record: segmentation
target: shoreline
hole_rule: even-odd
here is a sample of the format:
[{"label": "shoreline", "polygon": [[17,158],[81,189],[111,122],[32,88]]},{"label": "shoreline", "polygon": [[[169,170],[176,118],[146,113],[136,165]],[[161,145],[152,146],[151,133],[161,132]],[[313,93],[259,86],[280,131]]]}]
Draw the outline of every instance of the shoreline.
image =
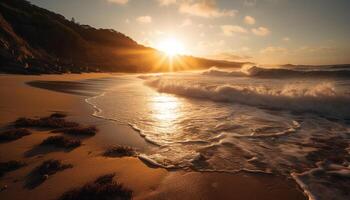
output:
[{"label": "shoreline", "polygon": [[[30,150],[39,142],[50,134],[49,132],[33,130],[34,134],[9,143],[0,143],[0,161],[6,161],[12,159],[24,160],[28,162],[28,166],[7,174],[0,179],[0,185],[7,184],[9,189],[0,192],[0,197],[7,199],[35,198],[54,199],[67,190],[73,187],[78,187],[102,174],[113,172],[117,173],[118,180],[134,191],[134,199],[162,199],[170,197],[174,199],[213,199],[219,197],[229,196],[233,199],[288,199],[306,199],[305,195],[294,181],[279,176],[244,173],[231,174],[216,172],[201,172],[180,170],[172,171],[161,168],[150,167],[137,158],[105,158],[100,155],[109,145],[117,144],[132,146],[140,149],[151,148],[150,144],[130,127],[126,125],[120,125],[112,121],[93,117],[94,108],[86,103],[86,98],[80,94],[71,94],[30,86],[25,83],[32,81],[66,81],[71,82],[95,79],[112,78],[112,74],[84,74],[80,75],[52,75],[34,76],[0,75],[0,89],[4,97],[1,101],[0,120],[1,127],[13,121],[19,117],[45,116],[54,111],[62,111],[68,113],[68,119],[79,123],[97,126],[100,131],[97,135],[84,141],[82,146],[70,152],[47,152],[28,158],[23,158],[23,152]],[[57,174],[34,190],[23,189],[22,184],[28,172],[42,161],[50,158],[57,158],[65,161],[69,161],[73,164],[73,168]],[[78,177],[71,178],[78,173]],[[247,185],[250,187],[241,187]]]}]

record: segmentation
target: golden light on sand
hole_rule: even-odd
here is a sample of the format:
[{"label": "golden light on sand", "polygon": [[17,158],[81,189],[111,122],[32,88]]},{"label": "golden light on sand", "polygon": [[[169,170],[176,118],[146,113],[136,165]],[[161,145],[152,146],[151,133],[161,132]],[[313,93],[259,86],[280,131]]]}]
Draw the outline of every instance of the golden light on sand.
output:
[{"label": "golden light on sand", "polygon": [[162,51],[168,55],[166,56],[172,57],[179,54],[184,54],[185,49],[183,43],[177,39],[175,38],[168,38],[159,42],[159,43],[157,46],[157,48],[161,51]]}]

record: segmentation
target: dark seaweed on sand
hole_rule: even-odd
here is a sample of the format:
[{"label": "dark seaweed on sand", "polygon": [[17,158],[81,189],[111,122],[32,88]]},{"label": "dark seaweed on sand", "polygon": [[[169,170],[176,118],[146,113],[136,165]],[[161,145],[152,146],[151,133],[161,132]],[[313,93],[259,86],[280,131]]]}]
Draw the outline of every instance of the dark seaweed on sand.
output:
[{"label": "dark seaweed on sand", "polygon": [[81,126],[75,122],[68,121],[65,119],[66,115],[67,114],[60,113],[55,113],[47,117],[37,118],[27,118],[23,117],[18,119],[14,122],[15,127],[31,127],[42,128],[53,129],[52,133],[53,132],[60,132],[71,135],[78,136],[94,136],[98,131],[98,129],[94,126],[87,126],[89,127]]},{"label": "dark seaweed on sand", "polygon": [[22,128],[16,128],[18,129],[9,130],[4,132],[0,134],[0,142],[4,142],[16,140],[28,135],[32,134],[31,133],[29,130]]},{"label": "dark seaweed on sand", "polygon": [[112,147],[111,147],[106,150],[103,155],[109,157],[123,157],[127,156],[131,157],[132,156],[136,156],[137,153],[136,152],[132,147],[117,145]]},{"label": "dark seaweed on sand", "polygon": [[67,117],[67,115],[63,113],[57,112],[50,115],[51,118],[63,118]]},{"label": "dark seaweed on sand", "polygon": [[78,139],[73,139],[62,136],[51,136],[49,137],[43,141],[40,145],[43,146],[51,145],[60,148],[75,148],[80,146],[81,145],[81,141]]},{"label": "dark seaweed on sand", "polygon": [[94,136],[98,131],[98,129],[94,126],[84,127],[79,126],[75,127],[62,129],[60,129],[53,132],[61,132],[69,135],[78,136]]},{"label": "dark seaweed on sand", "polygon": [[54,114],[50,115],[52,116],[40,118],[36,118],[32,119],[33,118],[27,118],[23,117],[18,119],[14,122],[14,125],[17,127],[29,127],[48,128],[54,129],[59,128],[66,128],[75,127],[79,125],[77,123],[65,120],[63,115],[59,114]]},{"label": "dark seaweed on sand", "polygon": [[25,163],[13,160],[13,161],[4,162],[0,162],[0,177],[4,175],[5,173],[16,170],[26,165]]},{"label": "dark seaweed on sand", "polygon": [[28,176],[26,183],[26,187],[32,189],[36,187],[45,181],[50,176],[56,174],[56,173],[73,167],[71,164],[62,164],[62,162],[58,160],[49,160],[45,161],[40,165],[33,170]]},{"label": "dark seaweed on sand", "polygon": [[66,170],[64,169],[70,168],[73,166],[69,164],[62,164],[61,161],[57,160],[48,160],[46,161],[45,161],[39,166],[34,170],[34,172],[40,175],[46,175],[44,174],[51,175],[57,173],[59,171]]},{"label": "dark seaweed on sand", "polygon": [[132,199],[132,192],[130,189],[126,188],[121,184],[113,180],[115,174],[108,174],[98,178],[93,182],[86,184],[80,188],[73,189],[63,194],[58,200],[110,200],[114,199],[119,200],[127,200]]}]

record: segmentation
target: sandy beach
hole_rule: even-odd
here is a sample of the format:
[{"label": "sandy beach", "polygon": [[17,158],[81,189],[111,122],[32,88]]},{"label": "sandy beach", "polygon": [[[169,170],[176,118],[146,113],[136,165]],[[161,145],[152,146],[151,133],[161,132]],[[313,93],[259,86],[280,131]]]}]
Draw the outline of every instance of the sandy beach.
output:
[{"label": "sandy beach", "polygon": [[52,0],[1,0],[0,5],[0,200],[198,200],[350,200],[350,51],[349,0],[329,1],[325,0],[313,1],[261,0],[89,0],[56,1]]},{"label": "sandy beach", "polygon": [[[85,74],[75,75],[65,75],[22,76],[18,75],[0,75],[0,121],[1,131],[6,130],[11,123],[20,117],[44,117],[56,112],[62,112],[68,115],[67,120],[74,121],[84,125],[95,125],[99,131],[95,136],[82,139],[82,146],[69,151],[52,147],[44,148],[37,145],[51,135],[60,134],[40,129],[30,129],[32,134],[13,141],[0,143],[0,162],[15,160],[25,162],[26,166],[14,171],[9,172],[0,178],[0,187],[7,186],[4,190],[0,192],[0,199],[57,199],[66,191],[83,185],[104,174],[115,173],[115,179],[126,187],[132,190],[134,199],[241,199],[250,200],[256,199],[267,200],[282,199],[286,200],[307,199],[301,190],[293,180],[280,176],[242,172],[238,173],[200,172],[189,170],[169,170],[155,167],[143,162],[136,157],[108,158],[101,155],[109,146],[117,144],[130,146],[141,151],[153,147],[135,131],[127,125],[121,125],[112,121],[93,117],[94,108],[85,102],[85,98],[99,94],[104,88],[83,87],[91,79],[95,80],[117,76],[114,74]],[[30,172],[44,161],[49,159],[57,159],[74,166],[73,167],[50,176],[46,181],[34,188],[25,187]],[[39,81],[49,81],[47,88],[40,88]],[[67,87],[73,87],[77,92],[67,92]]]}]

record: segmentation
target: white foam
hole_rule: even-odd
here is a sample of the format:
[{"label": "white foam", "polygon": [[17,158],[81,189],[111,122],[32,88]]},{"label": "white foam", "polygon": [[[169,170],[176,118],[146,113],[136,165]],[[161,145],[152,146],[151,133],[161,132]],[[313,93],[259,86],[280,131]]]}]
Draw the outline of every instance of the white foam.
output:
[{"label": "white foam", "polygon": [[301,112],[312,112],[324,115],[329,115],[333,117],[350,118],[350,106],[348,106],[348,102],[350,102],[350,96],[347,94],[339,92],[330,81],[314,85],[292,84],[286,85],[279,89],[266,87],[261,85],[251,85],[245,86],[230,84],[208,86],[199,84],[195,84],[183,81],[160,78],[155,78],[146,81],[146,84],[157,89],[160,92],[175,94],[190,97],[206,99],[216,101],[229,102],[274,109],[283,109]]}]

